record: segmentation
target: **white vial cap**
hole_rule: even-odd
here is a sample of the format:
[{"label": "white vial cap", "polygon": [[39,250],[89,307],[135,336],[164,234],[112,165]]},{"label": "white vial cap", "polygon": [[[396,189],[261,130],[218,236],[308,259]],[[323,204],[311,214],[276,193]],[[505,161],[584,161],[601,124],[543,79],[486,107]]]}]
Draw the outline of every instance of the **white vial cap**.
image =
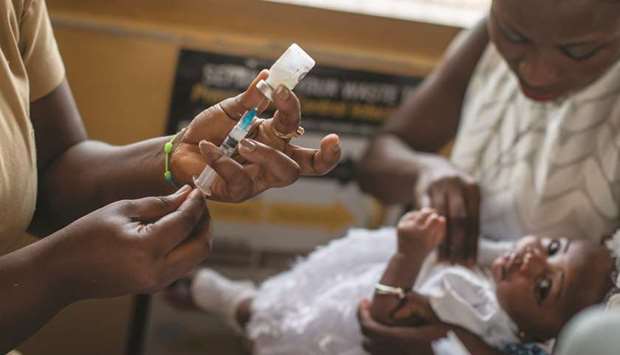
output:
[{"label": "white vial cap", "polygon": [[267,80],[262,80],[258,83],[257,87],[269,100],[273,101],[273,93],[279,85],[283,85],[292,91],[296,86],[314,66],[316,62],[300,47],[294,42],[272,66],[269,71],[270,73]]}]

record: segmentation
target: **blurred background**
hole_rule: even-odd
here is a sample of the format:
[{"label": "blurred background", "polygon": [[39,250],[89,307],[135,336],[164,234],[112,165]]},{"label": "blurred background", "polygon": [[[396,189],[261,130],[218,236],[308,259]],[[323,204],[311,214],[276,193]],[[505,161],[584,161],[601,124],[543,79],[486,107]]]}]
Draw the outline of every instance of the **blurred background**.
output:
[{"label": "blurred background", "polygon": [[[398,207],[384,206],[360,192],[355,183],[355,162],[363,152],[368,140],[390,114],[432,69],[453,37],[462,29],[471,26],[486,13],[490,0],[276,0],[272,1],[158,0],[47,0],[58,43],[66,65],[68,78],[90,136],[115,144],[124,144],[177,131],[198,112],[222,99],[240,93],[260,69],[267,68],[291,43],[296,42],[317,61],[317,66],[295,90],[302,100],[303,123],[307,133],[298,143],[315,147],[326,132],[340,133],[343,141],[343,161],[329,176],[318,178],[303,178],[291,187],[272,191],[241,205],[209,204],[214,221],[215,251],[206,264],[231,277],[261,280],[288,267],[299,257],[343,234],[351,227],[375,228],[392,223],[400,211]],[[145,354],[247,354],[243,342],[216,320],[206,315],[179,311],[168,306],[158,294],[148,304],[142,303],[146,322],[130,324],[136,318],[135,297],[83,302],[69,307],[19,349],[26,355],[126,354],[128,342]]]}]

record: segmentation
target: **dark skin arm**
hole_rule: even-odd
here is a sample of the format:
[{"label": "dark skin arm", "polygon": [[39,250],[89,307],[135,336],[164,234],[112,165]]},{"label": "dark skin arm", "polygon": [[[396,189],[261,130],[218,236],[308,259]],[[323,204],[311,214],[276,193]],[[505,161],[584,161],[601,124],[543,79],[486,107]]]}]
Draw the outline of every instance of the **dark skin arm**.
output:
[{"label": "dark skin arm", "polygon": [[[503,353],[491,347],[476,336],[461,328],[445,324],[429,321],[427,325],[399,327],[385,325],[380,323],[373,319],[370,313],[370,303],[366,300],[361,302],[358,311],[358,318],[364,338],[363,346],[366,351],[373,355],[434,355],[431,346],[432,342],[445,337],[448,331],[453,331],[469,351],[471,354],[480,355],[500,355]],[[422,306],[417,304],[416,309]]]},{"label": "dark skin arm", "polygon": [[[409,293],[417,294],[413,291],[406,291],[410,290],[420,270],[424,257],[418,259],[422,260],[411,260],[406,256],[400,253],[398,253],[392,256],[384,273],[380,281],[381,284],[401,288]],[[381,294],[375,290],[370,309],[372,317],[382,324],[393,325],[406,325],[399,322],[401,317],[396,316],[397,312],[403,304],[401,300],[395,295]],[[422,299],[425,296],[419,295]]]},{"label": "dark skin arm", "polygon": [[[388,121],[383,131],[372,142],[360,164],[359,184],[363,190],[390,204],[409,204],[414,203],[434,208],[448,219],[448,236],[440,248],[440,258],[454,262],[475,263],[477,250],[479,195],[478,186],[474,179],[456,168],[446,158],[436,155],[438,151],[455,137],[459,126],[463,102],[470,79],[483,52],[489,41],[485,20],[475,27],[466,39],[453,49],[424,81],[417,90]],[[410,193],[402,192],[409,188]]]},{"label": "dark skin arm", "polygon": [[[162,153],[160,149],[169,138],[165,137],[156,138],[130,145],[118,147],[87,139],[86,133],[68,84],[65,80],[58,88],[48,95],[33,103],[31,107],[31,120],[36,133],[37,159],[39,175],[39,191],[37,208],[31,231],[43,233],[51,226],[56,229],[65,225],[86,213],[120,199],[142,197],[142,196],[168,193],[173,190],[162,178]],[[52,135],[46,132],[59,132]]]},{"label": "dark skin arm", "polygon": [[76,301],[94,298],[115,297],[128,294],[153,292],[166,286],[176,279],[186,274],[206,258],[210,249],[209,218],[205,202],[200,193],[188,187],[173,195],[116,202],[83,217],[48,237],[0,258],[0,353],[4,354],[27,338],[64,307]]},{"label": "dark skin arm", "polygon": [[[397,251],[391,258],[380,280],[380,284],[400,288],[408,292],[407,297],[411,299],[408,303],[406,299],[401,300],[395,295],[375,291],[370,310],[372,317],[383,324],[394,325],[419,325],[422,320],[437,320],[426,297],[411,290],[426,258],[445,236],[445,220],[430,209],[426,208],[422,210],[410,212],[401,218],[397,226],[398,242]],[[417,304],[421,307],[410,307]]]},{"label": "dark skin arm", "polygon": [[433,164],[434,156],[427,153],[436,153],[454,138],[458,129],[463,101],[470,78],[481,55],[488,42],[486,22],[478,25],[466,40],[438,65],[436,69],[426,78],[416,91],[387,122],[382,133],[377,136],[371,144],[362,160],[359,182],[363,190],[372,194],[387,203],[401,204],[414,202],[412,194],[403,194],[402,186],[414,186],[421,169]]}]

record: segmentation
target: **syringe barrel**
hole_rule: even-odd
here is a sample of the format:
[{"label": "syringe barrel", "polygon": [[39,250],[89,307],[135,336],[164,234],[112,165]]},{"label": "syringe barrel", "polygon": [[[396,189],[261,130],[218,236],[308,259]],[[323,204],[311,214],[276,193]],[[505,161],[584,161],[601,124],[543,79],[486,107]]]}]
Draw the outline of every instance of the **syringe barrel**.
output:
[{"label": "syringe barrel", "polygon": [[211,195],[211,187],[217,176],[217,174],[214,169],[210,166],[206,166],[198,177],[193,179],[196,186],[204,195],[209,196]]}]

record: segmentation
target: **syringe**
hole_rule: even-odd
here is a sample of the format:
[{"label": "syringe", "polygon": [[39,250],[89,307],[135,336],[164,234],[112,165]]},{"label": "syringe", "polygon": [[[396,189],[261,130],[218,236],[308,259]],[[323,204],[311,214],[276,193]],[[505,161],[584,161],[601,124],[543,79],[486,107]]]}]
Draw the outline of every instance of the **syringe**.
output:
[{"label": "syringe", "polygon": [[[245,113],[236,125],[235,125],[219,148],[223,155],[230,157],[233,155],[239,142],[246,137],[253,121],[257,114],[257,110],[254,108]],[[217,175],[214,169],[210,166],[206,166],[198,178],[194,178],[194,183],[205,195],[210,196],[211,194],[211,187]]]},{"label": "syringe", "polygon": [[[257,88],[268,100],[273,101],[273,94],[279,85],[283,85],[292,90],[305,76],[315,65],[315,61],[300,47],[294,42],[275,63],[271,66],[269,76],[266,80],[262,80],[257,84]],[[228,135],[224,142],[219,148],[223,154],[229,157],[233,155],[239,142],[247,135],[252,122],[257,114],[256,109],[251,109],[245,113],[238,123],[234,127]],[[198,178],[194,178],[195,185],[207,196],[211,196],[211,186],[216,178],[217,174],[210,166],[206,166]]]}]

